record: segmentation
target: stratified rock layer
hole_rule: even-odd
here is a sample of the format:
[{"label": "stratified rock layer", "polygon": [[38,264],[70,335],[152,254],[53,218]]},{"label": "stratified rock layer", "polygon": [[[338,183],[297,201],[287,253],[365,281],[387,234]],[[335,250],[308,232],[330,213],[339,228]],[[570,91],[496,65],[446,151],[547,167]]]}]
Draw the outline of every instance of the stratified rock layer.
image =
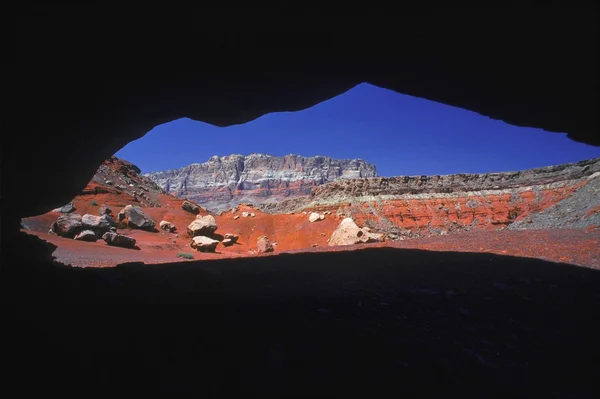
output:
[{"label": "stratified rock layer", "polygon": [[343,179],[375,177],[377,174],[375,166],[360,159],[340,160],[324,156],[308,157],[289,155],[279,157],[262,154],[252,154],[247,156],[235,154],[223,157],[213,156],[207,162],[194,164],[178,169],[145,174],[167,192],[181,198],[187,198],[211,210],[218,211],[228,209],[240,203],[262,204],[283,199],[309,195],[312,189],[322,184]]},{"label": "stratified rock layer", "polygon": [[[331,211],[340,216],[351,216],[360,225],[368,226],[379,231],[414,237],[448,233],[476,229],[500,229],[516,222],[524,229],[527,225],[528,216],[550,208],[578,192],[581,216],[577,220],[576,227],[585,227],[597,224],[595,209],[600,205],[600,196],[597,191],[586,187],[590,182],[595,183],[600,176],[600,158],[580,162],[514,172],[479,174],[461,174],[438,176],[404,176],[385,178],[353,179],[333,182],[315,188],[309,198],[297,198],[275,204],[264,204],[261,208],[272,213],[296,212],[300,210]],[[545,216],[555,220],[554,226],[560,226],[562,218],[566,217],[565,211]]]}]

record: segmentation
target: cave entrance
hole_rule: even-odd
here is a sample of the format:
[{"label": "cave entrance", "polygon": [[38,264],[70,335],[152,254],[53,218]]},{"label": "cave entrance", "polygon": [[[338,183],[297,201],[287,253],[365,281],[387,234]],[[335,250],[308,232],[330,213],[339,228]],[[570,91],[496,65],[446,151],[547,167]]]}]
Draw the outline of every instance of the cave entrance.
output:
[{"label": "cave entrance", "polygon": [[[157,126],[141,138],[128,144],[101,165],[91,181],[71,203],[46,214],[24,219],[24,229],[58,243],[57,258],[77,266],[107,266],[131,260],[160,263],[190,259],[253,256],[261,252],[314,251],[331,249],[341,238],[331,238],[346,217],[353,218],[356,244],[414,243],[414,239],[480,232],[566,227],[583,229],[598,226],[598,202],[588,178],[600,169],[600,149],[568,139],[565,134],[550,134],[540,129],[515,127],[470,111],[398,93],[363,83],[345,93],[303,111],[267,114],[251,122],[222,128],[185,118]],[[562,209],[559,204],[570,198],[575,217],[552,220]],[[107,218],[114,221],[114,240],[109,247],[101,237],[109,228]],[[189,226],[194,222],[205,242],[191,244]],[[135,240],[118,242],[121,234]],[[467,249],[476,251],[484,247],[473,244]],[[67,237],[48,237],[49,232]],[[543,167],[568,164],[554,169]]]}]

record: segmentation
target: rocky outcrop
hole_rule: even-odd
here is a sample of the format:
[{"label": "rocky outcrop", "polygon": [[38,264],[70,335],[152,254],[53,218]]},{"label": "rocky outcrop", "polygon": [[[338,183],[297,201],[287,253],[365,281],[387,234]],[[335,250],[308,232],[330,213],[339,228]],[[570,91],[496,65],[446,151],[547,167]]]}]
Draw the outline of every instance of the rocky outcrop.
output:
[{"label": "rocky outcrop", "polygon": [[[482,174],[462,174],[439,176],[404,176],[385,178],[356,179],[332,182],[314,189],[310,198],[297,198],[261,206],[261,210],[273,213],[287,213],[305,210],[317,212],[332,211],[340,217],[351,216],[359,224],[402,237],[417,237],[481,229],[497,229],[506,227],[557,204],[583,189],[600,170],[600,158],[574,163],[538,168],[523,171]],[[590,204],[585,213],[600,203],[599,195],[594,195],[592,189],[586,189],[579,196],[586,197],[578,201]],[[554,225],[578,225],[572,222],[565,224],[560,221],[566,217],[564,212],[555,214]],[[595,218],[587,218],[586,225],[593,224]]]},{"label": "rocky outcrop", "polygon": [[589,182],[565,199],[543,210],[539,213],[531,214],[509,225],[508,228],[512,230],[531,229],[545,229],[568,228],[572,229],[583,228],[600,228],[600,172],[597,172],[587,178]]},{"label": "rocky outcrop", "polygon": [[222,157],[214,156],[204,163],[193,164],[179,169],[145,174],[167,192],[178,197],[192,200],[213,211],[222,211],[244,202],[256,204],[277,201],[285,198],[309,195],[313,188],[325,183],[344,179],[373,177],[377,176],[376,167],[360,159],[335,159],[323,156],[307,157],[288,155],[280,157],[262,154],[252,154],[247,156],[234,154]]},{"label": "rocky outcrop", "polygon": [[[106,160],[99,166],[92,179],[80,193],[80,195],[109,193],[119,195],[127,196],[130,201],[137,202],[140,206],[147,207],[160,207],[160,195],[165,192],[150,179],[141,175],[139,167],[125,160],[113,156]],[[111,209],[102,204],[98,211],[100,214],[107,213],[111,213]]]}]

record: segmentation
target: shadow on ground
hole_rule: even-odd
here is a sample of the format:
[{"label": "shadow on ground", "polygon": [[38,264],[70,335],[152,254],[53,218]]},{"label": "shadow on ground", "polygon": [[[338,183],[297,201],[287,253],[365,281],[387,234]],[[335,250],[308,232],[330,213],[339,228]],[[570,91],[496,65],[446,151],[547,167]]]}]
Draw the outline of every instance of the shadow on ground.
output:
[{"label": "shadow on ground", "polygon": [[531,259],[482,254],[433,252],[384,248],[347,252],[300,254],[255,258],[153,265],[129,264],[110,269],[73,269],[41,259],[15,259],[15,246],[3,261],[2,280],[5,310],[5,386],[14,385],[20,393],[41,389],[46,393],[76,393],[84,397],[94,393],[145,394],[194,393],[216,398],[243,395],[264,398],[305,397],[434,397],[459,395],[463,398],[590,397],[597,377],[598,333],[593,320],[600,312],[600,271]]}]

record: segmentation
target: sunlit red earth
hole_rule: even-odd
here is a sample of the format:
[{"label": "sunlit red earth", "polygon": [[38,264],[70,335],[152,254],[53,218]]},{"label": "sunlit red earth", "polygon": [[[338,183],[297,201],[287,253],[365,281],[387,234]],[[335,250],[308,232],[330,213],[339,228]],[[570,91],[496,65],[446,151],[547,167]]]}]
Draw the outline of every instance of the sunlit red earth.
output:
[{"label": "sunlit red earth", "polygon": [[[135,250],[109,246],[102,239],[95,242],[83,242],[48,234],[49,226],[62,214],[54,211],[24,220],[29,229],[25,230],[58,247],[53,254],[59,262],[79,267],[108,267],[127,262],[161,263],[187,261],[176,256],[182,253],[192,253],[195,260],[221,259],[230,257],[273,256],[286,252],[345,251],[384,246],[439,251],[453,251],[476,252],[539,258],[552,261],[569,263],[600,269],[600,232],[597,228],[584,230],[580,229],[533,230],[513,231],[482,227],[476,231],[454,233],[446,235],[380,243],[333,247],[328,246],[328,239],[344,217],[333,212],[320,221],[311,223],[306,213],[284,214],[271,214],[263,212],[250,205],[240,205],[236,211],[214,215],[218,227],[216,234],[234,233],[240,236],[238,242],[230,247],[218,246],[216,253],[201,253],[190,248],[190,239],[185,229],[196,216],[182,209],[183,200],[163,193],[155,193],[151,195],[153,203],[160,203],[160,207],[145,206],[141,203],[132,202],[132,196],[93,180],[73,201],[76,209],[75,213],[97,215],[101,203],[111,207],[115,215],[128,204],[141,205],[144,212],[153,218],[157,225],[162,219],[171,222],[178,228],[174,234],[165,231],[151,232],[129,228],[119,229],[119,233],[135,238],[139,249]],[[453,220],[462,220],[452,213],[442,220],[440,213],[431,214],[430,209],[442,209],[441,203],[437,206],[422,206],[406,224],[409,229],[415,223],[444,226]],[[509,210],[504,206],[510,199],[492,198],[491,206],[463,214],[462,218],[478,218],[483,221],[487,218],[500,217],[499,224],[505,223]],[[524,192],[522,203],[543,209],[570,194],[575,188],[567,187],[558,192],[543,193],[547,201],[534,204]],[[275,252],[271,254],[257,254],[256,249],[257,237],[265,235],[275,244]],[[395,206],[383,210],[387,217],[394,218],[412,212],[406,206]],[[363,215],[354,213],[356,222],[362,226],[372,215],[366,211]],[[109,165],[115,171],[124,166],[120,161]],[[255,217],[242,217],[243,212],[254,213]],[[210,213],[203,209],[199,214],[204,215]],[[522,216],[530,210],[523,209]]]}]

